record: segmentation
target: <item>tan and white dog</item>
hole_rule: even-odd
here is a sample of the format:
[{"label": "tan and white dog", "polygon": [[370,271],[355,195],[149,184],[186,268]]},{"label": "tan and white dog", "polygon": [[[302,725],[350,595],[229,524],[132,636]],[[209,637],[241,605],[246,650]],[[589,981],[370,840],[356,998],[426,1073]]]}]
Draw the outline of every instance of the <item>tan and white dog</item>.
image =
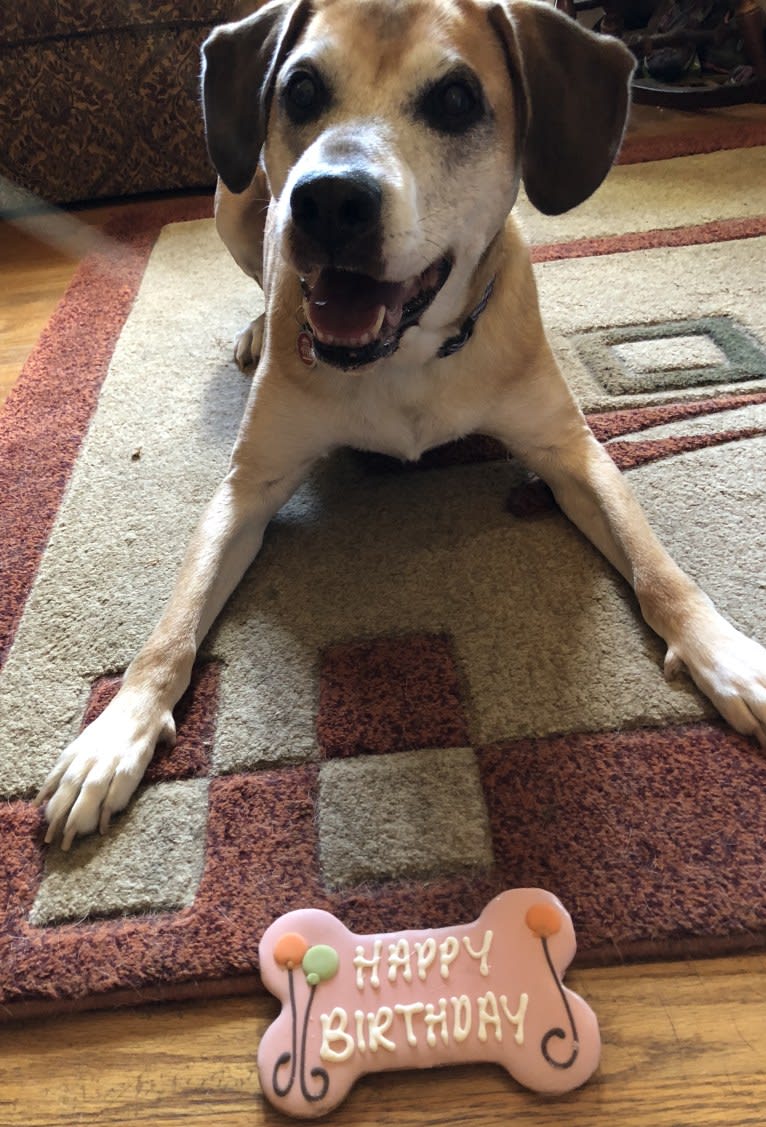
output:
[{"label": "tan and white dog", "polygon": [[216,212],[220,234],[243,270],[263,283],[266,312],[239,339],[238,358],[243,367],[261,355],[229,470],[201,519],[161,622],[126,672],[119,695],[63,754],[39,793],[49,824],[47,842],[107,828],[112,814],[126,806],[159,742],[174,739],[173,709],[188,684],[198,646],[261,546],[264,528],[317,461],[336,447],[349,446],[415,460],[428,448],[476,431],[495,436],[549,484],[563,510],[632,585],[646,620],[667,644],[666,675],[685,669],[735,729],[766,743],[766,650],[731,626],[661,547],[620,473],[589,430],[558,368],[542,326],[528,253],[509,214],[522,179],[531,202],[546,213],[560,213],[587,199],[607,174],[623,136],[632,59],[620,43],[591,34],[546,5],[524,0],[274,0],[246,18],[216,29],[204,45],[203,97],[209,150],[220,178]]}]

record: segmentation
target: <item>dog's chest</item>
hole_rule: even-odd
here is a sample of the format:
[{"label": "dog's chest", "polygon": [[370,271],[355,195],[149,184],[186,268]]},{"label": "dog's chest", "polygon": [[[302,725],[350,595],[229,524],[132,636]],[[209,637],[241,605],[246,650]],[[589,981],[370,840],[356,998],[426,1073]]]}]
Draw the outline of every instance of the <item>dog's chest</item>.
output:
[{"label": "dog's chest", "polygon": [[428,449],[472,432],[478,427],[480,417],[477,402],[461,394],[460,387],[450,382],[444,370],[434,371],[434,364],[419,372],[396,370],[376,377],[375,373],[362,376],[355,389],[355,394],[345,401],[343,412],[348,445],[361,449],[372,450],[408,461],[415,461]]}]

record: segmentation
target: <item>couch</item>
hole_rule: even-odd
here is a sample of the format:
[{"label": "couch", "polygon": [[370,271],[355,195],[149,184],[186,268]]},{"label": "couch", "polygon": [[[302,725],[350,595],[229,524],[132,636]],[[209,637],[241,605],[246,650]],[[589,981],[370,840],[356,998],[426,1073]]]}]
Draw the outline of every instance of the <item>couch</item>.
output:
[{"label": "couch", "polygon": [[0,175],[54,204],[165,191],[209,187],[215,179],[205,148],[199,92],[199,46],[212,26],[230,17],[235,6],[222,0],[19,0],[3,4],[0,13]]}]

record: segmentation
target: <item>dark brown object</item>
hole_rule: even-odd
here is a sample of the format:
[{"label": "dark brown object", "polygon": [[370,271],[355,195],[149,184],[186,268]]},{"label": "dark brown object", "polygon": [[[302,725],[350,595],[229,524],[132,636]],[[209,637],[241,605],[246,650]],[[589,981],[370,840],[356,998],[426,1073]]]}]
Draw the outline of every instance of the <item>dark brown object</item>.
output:
[{"label": "dark brown object", "polygon": [[703,66],[702,74],[663,83],[644,76],[639,68],[633,81],[632,94],[634,102],[675,108],[683,110],[718,107],[766,101],[766,47],[764,37],[764,13],[757,0],[730,0],[715,18],[707,20],[704,27],[695,27],[693,19],[668,31],[661,31],[655,26],[662,3],[655,0],[562,0],[557,0],[557,6],[574,18],[587,11],[601,7],[604,13],[597,26],[601,33],[622,39],[634,52],[640,61],[662,49],[687,47],[691,52],[698,47],[719,46],[735,28],[741,37],[744,51],[743,66],[732,66],[728,73],[715,74]]},{"label": "dark brown object", "polygon": [[[210,0],[122,0],[118,5],[104,0],[42,0],[38,3],[4,4],[0,13],[0,176],[54,203],[210,186],[216,179],[206,153],[199,94],[200,44],[214,24],[228,18],[227,5]],[[4,204],[0,181],[0,211]]]}]

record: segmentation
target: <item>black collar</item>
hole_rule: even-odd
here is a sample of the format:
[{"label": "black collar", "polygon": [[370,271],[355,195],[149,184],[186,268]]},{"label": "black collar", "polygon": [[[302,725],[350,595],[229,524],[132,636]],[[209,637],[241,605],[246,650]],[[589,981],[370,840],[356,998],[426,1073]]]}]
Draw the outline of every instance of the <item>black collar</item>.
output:
[{"label": "black collar", "polygon": [[449,357],[461,350],[467,343],[473,334],[478,319],[485,309],[493,292],[495,281],[494,276],[490,281],[479,303],[465,319],[458,333],[446,340],[441,346],[437,353],[437,358]]}]

